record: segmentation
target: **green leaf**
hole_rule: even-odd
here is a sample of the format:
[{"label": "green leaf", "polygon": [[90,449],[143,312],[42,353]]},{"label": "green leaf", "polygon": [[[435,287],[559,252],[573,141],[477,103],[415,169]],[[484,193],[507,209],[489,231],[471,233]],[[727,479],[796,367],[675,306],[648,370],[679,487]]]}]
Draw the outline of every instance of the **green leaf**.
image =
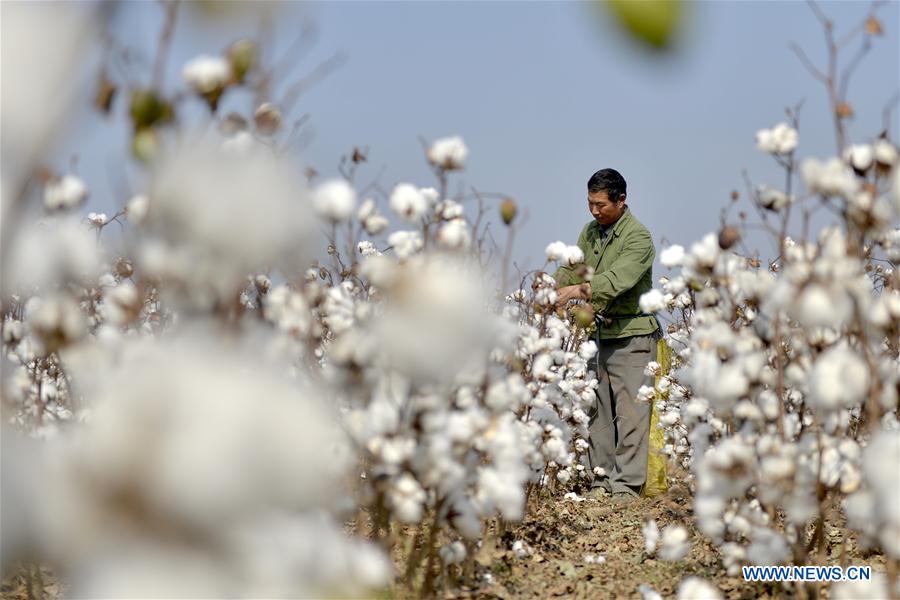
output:
[{"label": "green leaf", "polygon": [[656,49],[665,49],[671,44],[680,24],[684,6],[682,0],[606,0],[605,5],[623,28],[632,36]]}]

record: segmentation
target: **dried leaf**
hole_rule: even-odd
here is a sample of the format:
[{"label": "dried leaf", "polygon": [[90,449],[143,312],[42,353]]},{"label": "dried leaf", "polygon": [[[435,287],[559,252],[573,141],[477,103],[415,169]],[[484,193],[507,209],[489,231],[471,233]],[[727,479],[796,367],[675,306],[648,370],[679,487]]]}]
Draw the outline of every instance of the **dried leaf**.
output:
[{"label": "dried leaf", "polygon": [[880,21],[875,17],[871,17],[866,20],[865,25],[865,30],[868,35],[883,35],[883,27]]}]

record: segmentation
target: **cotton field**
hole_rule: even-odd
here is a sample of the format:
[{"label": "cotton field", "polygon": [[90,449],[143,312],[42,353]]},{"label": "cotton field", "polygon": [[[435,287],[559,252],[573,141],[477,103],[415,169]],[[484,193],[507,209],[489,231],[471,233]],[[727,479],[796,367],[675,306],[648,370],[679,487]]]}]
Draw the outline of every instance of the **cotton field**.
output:
[{"label": "cotton field", "polygon": [[[537,595],[698,599],[757,596],[900,598],[900,164],[897,141],[878,131],[854,140],[840,123],[802,124],[794,117],[756,132],[756,148],[783,169],[785,185],[750,184],[742,198],[756,215],[734,217],[692,244],[659,246],[656,286],[639,300],[641,311],[660,315],[669,354],[645,367],[656,383],[637,392],[652,408],[668,492],[621,511],[585,494],[593,477],[586,455],[599,384],[590,304],[559,304],[554,270],[566,266],[591,279],[582,248],[546,239],[542,260],[516,272],[508,257],[524,208],[510,197],[473,194],[455,184],[479,154],[454,132],[423,144],[422,155],[434,178],[368,187],[356,174],[366,157],[359,148],[343,161],[339,178],[309,174],[288,143],[295,131],[270,91],[269,69],[255,40],[240,40],[175,66],[181,88],[164,94],[155,80],[115,89],[128,97],[126,111],[111,116],[129,123],[134,188],[105,213],[96,205],[96,184],[65,163],[47,167],[45,152],[60,131],[72,100],[57,87],[82,95],[96,83],[72,62],[104,29],[103,12],[20,3],[3,7],[17,34],[3,41],[4,95],[2,201],[2,561],[5,595],[18,586],[30,597],[516,597],[523,588]],[[856,582],[734,583],[746,565],[824,566],[873,565],[873,578]],[[803,154],[804,126],[836,127],[839,146],[833,157]],[[221,98],[242,92],[255,97],[249,112],[222,114]],[[831,222],[822,228],[796,227],[813,206],[830,208]],[[747,246],[751,221],[776,250],[770,257]],[[40,57],[39,73],[9,63],[12,52]],[[200,120],[180,119],[186,105],[205,110]],[[627,571],[628,591],[603,587]],[[487,220],[500,245],[490,253]],[[24,35],[39,21],[48,35]]]}]

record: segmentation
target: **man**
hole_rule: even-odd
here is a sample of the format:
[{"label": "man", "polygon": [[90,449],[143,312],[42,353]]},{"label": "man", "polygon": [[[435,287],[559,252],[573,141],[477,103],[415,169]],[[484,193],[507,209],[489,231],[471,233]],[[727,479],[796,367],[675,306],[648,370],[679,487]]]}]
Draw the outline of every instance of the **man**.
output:
[{"label": "man", "polygon": [[598,400],[590,416],[588,458],[594,477],[590,495],[595,498],[611,493],[616,502],[627,503],[639,495],[646,480],[651,405],[635,400],[640,385],[653,385],[653,379],[643,374],[648,362],[655,360],[659,326],[655,316],[642,314],[639,307],[639,297],[652,288],[652,267],[655,251],[650,233],[633,215],[626,203],[626,181],[614,168],[595,172],[588,182],[588,207],[593,218],[582,230],[577,244],[584,254],[586,265],[593,268],[593,274],[587,281],[570,267],[562,267],[555,274],[560,305],[576,298],[589,301],[596,312]]}]

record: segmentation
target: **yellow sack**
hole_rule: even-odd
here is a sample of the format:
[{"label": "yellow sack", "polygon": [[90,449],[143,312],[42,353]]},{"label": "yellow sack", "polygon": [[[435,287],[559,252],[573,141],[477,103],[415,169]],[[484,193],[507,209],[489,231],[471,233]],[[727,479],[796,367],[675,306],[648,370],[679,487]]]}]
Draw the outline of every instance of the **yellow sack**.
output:
[{"label": "yellow sack", "polygon": [[[643,489],[642,495],[646,497],[653,497],[664,493],[668,491],[667,476],[667,460],[665,455],[662,451],[664,444],[664,431],[658,427],[659,416],[655,400],[652,405],[649,439],[649,446],[646,482]],[[668,374],[671,364],[671,349],[664,339],[659,339],[657,347],[657,362],[661,365],[660,374],[656,379],[657,385],[661,376]]]}]

